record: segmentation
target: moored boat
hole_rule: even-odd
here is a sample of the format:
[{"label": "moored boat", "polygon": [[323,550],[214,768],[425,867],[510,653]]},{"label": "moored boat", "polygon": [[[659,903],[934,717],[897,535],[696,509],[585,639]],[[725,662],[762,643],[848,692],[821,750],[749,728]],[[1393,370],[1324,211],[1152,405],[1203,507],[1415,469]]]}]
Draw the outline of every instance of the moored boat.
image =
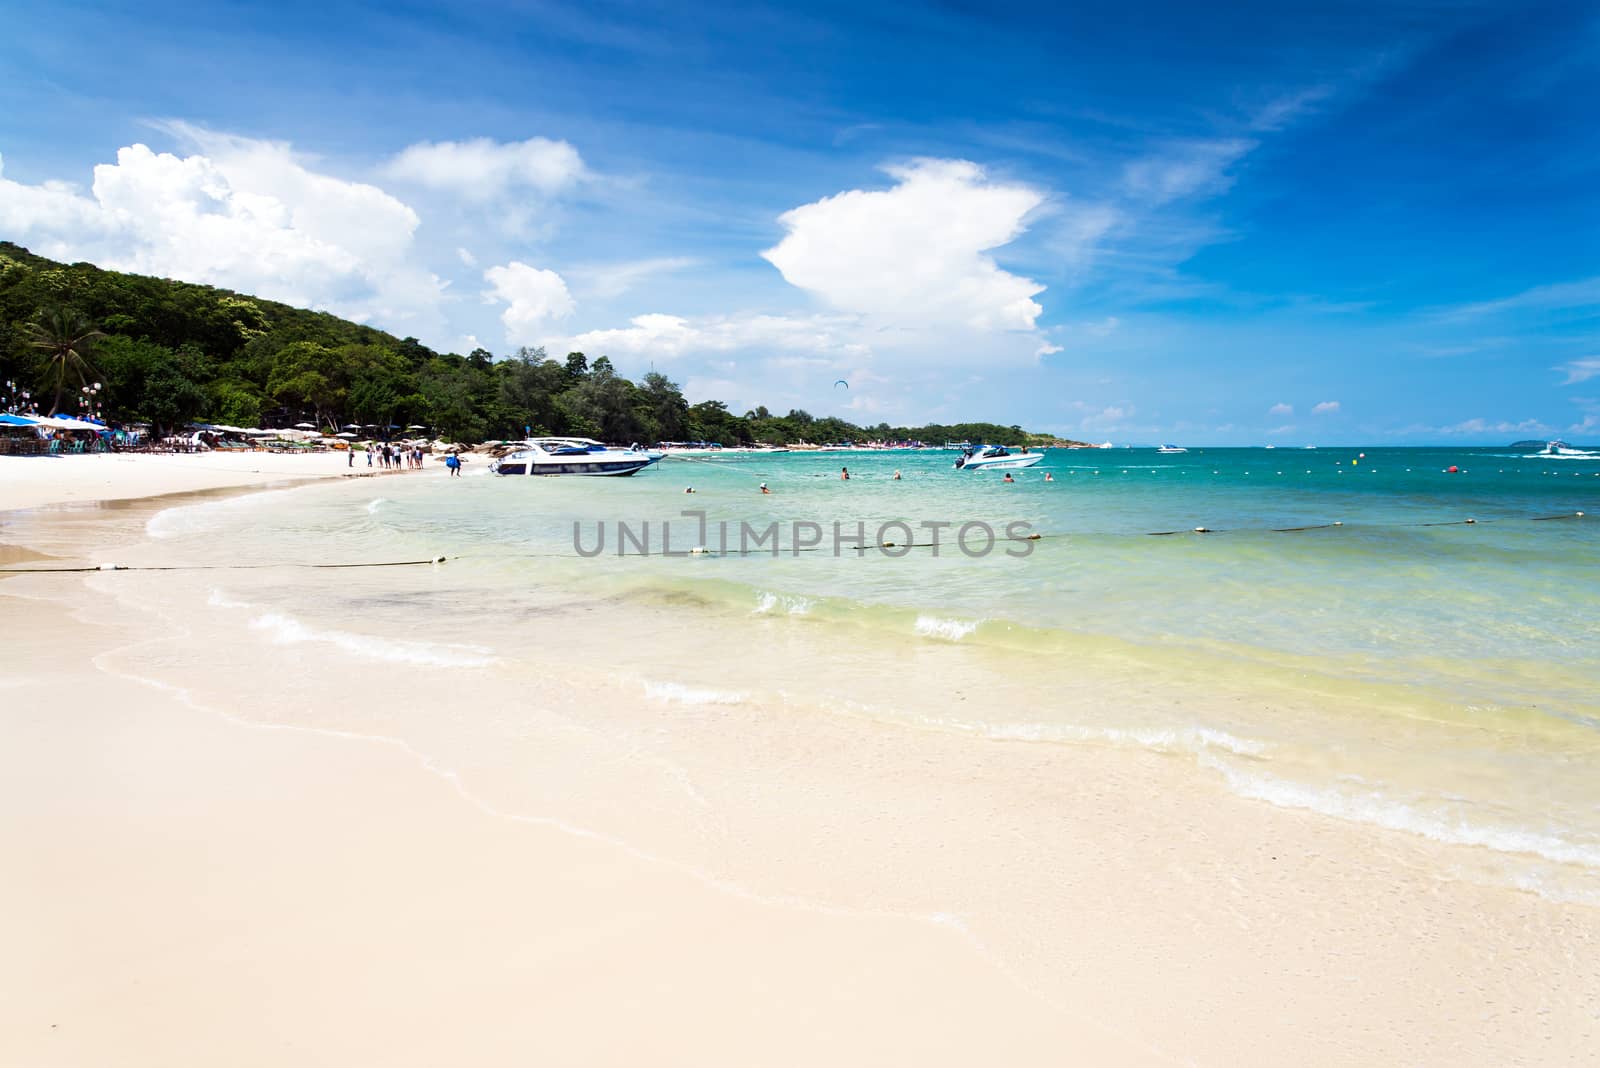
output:
[{"label": "moored boat", "polygon": [[964,451],[963,456],[956,461],[955,468],[966,470],[1017,469],[1030,467],[1044,460],[1044,452],[1034,452],[1025,447],[1019,452],[1013,452],[1003,446],[984,446]]},{"label": "moored boat", "polygon": [[561,437],[528,438],[523,447],[494,461],[489,468],[492,473],[500,475],[556,475],[627,476],[658,462],[662,457],[660,453],[643,450],[636,446],[613,448],[592,439]]}]

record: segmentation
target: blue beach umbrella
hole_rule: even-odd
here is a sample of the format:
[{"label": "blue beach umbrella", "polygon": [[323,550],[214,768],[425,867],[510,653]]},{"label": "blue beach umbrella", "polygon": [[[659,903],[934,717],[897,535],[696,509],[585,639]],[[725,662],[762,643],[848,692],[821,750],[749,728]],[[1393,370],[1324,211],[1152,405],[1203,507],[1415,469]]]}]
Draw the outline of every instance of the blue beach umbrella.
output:
[{"label": "blue beach umbrella", "polygon": [[24,416],[16,415],[5,413],[0,413],[0,425],[24,427],[35,426],[39,425],[38,421]]}]

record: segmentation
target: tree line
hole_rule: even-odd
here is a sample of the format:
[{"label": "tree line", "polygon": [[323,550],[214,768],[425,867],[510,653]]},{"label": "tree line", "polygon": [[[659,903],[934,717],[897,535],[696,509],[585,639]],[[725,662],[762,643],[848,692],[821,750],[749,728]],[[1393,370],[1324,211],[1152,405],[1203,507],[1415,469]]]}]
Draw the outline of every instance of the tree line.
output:
[{"label": "tree line", "polygon": [[714,399],[691,404],[668,376],[651,371],[637,383],[619,374],[608,357],[574,352],[553,360],[541,349],[524,348],[501,359],[480,347],[465,356],[437,352],[418,342],[334,316],[207,286],[55,262],[8,242],[0,242],[0,378],[29,388],[38,409],[77,414],[84,385],[100,384],[95,403],[110,418],[169,430],[196,421],[242,426],[285,425],[308,420],[328,429],[354,424],[384,429],[420,425],[459,442],[520,438],[530,433],[591,437],[611,442],[702,441],[737,444],[881,440],[1041,442],[1018,427],[979,423],[914,427],[862,426],[797,410],[779,416],[762,406],[740,415]]}]

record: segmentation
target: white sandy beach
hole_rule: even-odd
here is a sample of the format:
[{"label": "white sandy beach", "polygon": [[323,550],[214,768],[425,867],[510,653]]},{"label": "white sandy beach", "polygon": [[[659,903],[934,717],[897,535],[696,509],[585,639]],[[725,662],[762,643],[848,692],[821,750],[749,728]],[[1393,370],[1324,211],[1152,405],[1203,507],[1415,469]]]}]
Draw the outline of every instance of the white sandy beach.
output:
[{"label": "white sandy beach", "polygon": [[163,495],[264,485],[299,480],[352,476],[395,477],[446,474],[431,458],[422,471],[387,472],[366,466],[364,454],[358,454],[352,467],[343,452],[295,454],[217,451],[193,454],[102,454],[0,458],[0,511],[34,508],[49,505],[137,499]]},{"label": "white sandy beach", "polygon": [[[1177,756],[1086,745],[1027,746],[798,711],[741,715],[644,699],[637,689],[552,671],[536,694],[485,692],[458,718],[459,676],[369,661],[336,646],[269,646],[244,622],[198,614],[206,587],[137,574],[5,577],[0,590],[9,625],[0,706],[0,843],[14,876],[0,882],[0,1063],[21,1065],[382,1064],[1375,1064],[1583,1064],[1600,1048],[1600,911],[1451,875],[1473,851],[1228,795]],[[0,460],[0,506],[41,510],[0,515],[0,543],[91,561],[139,538],[156,502],[103,510],[42,507],[344,475],[343,457],[79,457],[14,473]],[[518,703],[543,709],[487,750],[471,742],[472,718]],[[927,668],[960,672],[962,658],[941,651]],[[640,738],[640,748],[606,749],[611,738]]]}]

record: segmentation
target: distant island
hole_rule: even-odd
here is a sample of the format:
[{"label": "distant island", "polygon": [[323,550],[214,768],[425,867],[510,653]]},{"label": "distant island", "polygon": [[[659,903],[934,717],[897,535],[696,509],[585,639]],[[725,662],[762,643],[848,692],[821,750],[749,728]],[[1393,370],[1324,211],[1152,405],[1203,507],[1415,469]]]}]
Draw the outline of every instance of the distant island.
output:
[{"label": "distant island", "polygon": [[591,437],[613,442],[698,441],[728,445],[861,442],[914,443],[984,442],[1034,446],[1082,447],[1084,443],[987,422],[906,426],[863,426],[798,410],[779,415],[762,406],[738,415],[717,399],[691,404],[668,376],[651,371],[638,384],[618,374],[609,357],[573,352],[558,360],[528,347],[502,358],[480,348],[466,355],[438,353],[417,341],[331,315],[208,286],[51,261],[10,242],[0,242],[0,378],[13,385],[0,403],[13,403],[25,388],[41,409],[77,413],[83,384],[100,383],[94,404],[110,418],[169,430],[198,421],[243,426],[286,426],[306,420],[331,430],[350,425],[388,430],[423,426],[454,441],[516,439],[530,433]]}]

